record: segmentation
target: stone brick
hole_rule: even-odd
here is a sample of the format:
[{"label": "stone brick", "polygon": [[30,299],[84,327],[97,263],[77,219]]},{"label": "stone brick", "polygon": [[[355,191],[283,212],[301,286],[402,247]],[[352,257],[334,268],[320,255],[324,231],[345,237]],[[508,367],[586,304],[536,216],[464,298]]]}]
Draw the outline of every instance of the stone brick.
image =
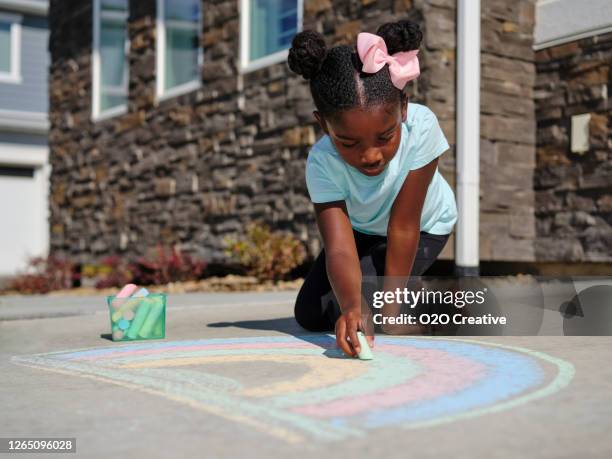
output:
[{"label": "stone brick", "polygon": [[119,133],[133,129],[140,126],[144,124],[145,120],[145,111],[139,111],[137,112],[128,114],[124,116],[117,122],[116,127],[116,132]]},{"label": "stone brick", "polygon": [[603,65],[599,67],[585,72],[582,72],[576,75],[568,81],[568,87],[570,90],[578,88],[582,86],[592,86],[597,85],[608,84],[609,67]]},{"label": "stone brick", "polygon": [[548,50],[548,55],[549,53],[551,59],[557,59],[575,56],[580,50],[578,43],[574,41],[572,42],[553,47]]},{"label": "stone brick", "polygon": [[393,10],[396,14],[397,13],[403,14],[413,8],[413,0],[394,0],[393,5]]},{"label": "stone brick", "polygon": [[283,145],[290,146],[311,145],[315,143],[315,137],[314,130],[312,126],[307,126],[305,127],[297,127],[286,130],[283,134]]},{"label": "stone brick", "polygon": [[561,239],[556,237],[539,238],[535,247],[536,259],[540,261],[571,262],[583,262],[585,257],[583,248],[579,240],[574,238],[565,238]]},{"label": "stone brick", "polygon": [[204,32],[203,37],[201,42],[203,47],[209,47],[214,44],[222,41],[227,38],[226,33],[224,28],[213,28],[215,29],[210,29]]},{"label": "stone brick", "polygon": [[176,183],[175,179],[169,178],[160,178],[155,180],[154,184],[155,188],[155,192],[158,196],[163,197],[173,196],[176,192]]},{"label": "stone brick", "polygon": [[332,5],[330,0],[308,0],[304,2],[304,8],[306,15],[315,15],[321,12],[328,11],[332,9]]},{"label": "stone brick", "polygon": [[581,196],[577,194],[572,193],[568,194],[566,200],[567,208],[571,210],[577,210],[589,212],[592,212],[596,210],[595,204],[592,198],[584,196]]},{"label": "stone brick", "polygon": [[602,212],[612,212],[612,195],[608,194],[601,196],[597,201],[597,206],[599,211]]},{"label": "stone brick", "polygon": [[561,196],[560,196],[552,190],[548,190],[544,191],[539,191],[535,193],[536,199],[536,212],[540,214],[543,213],[548,213],[560,211],[563,209],[563,200]]},{"label": "stone brick", "polygon": [[358,33],[362,31],[363,26],[361,20],[356,20],[340,23],[336,27],[336,31],[335,29],[337,39],[333,45],[346,44],[353,44],[355,41]]}]

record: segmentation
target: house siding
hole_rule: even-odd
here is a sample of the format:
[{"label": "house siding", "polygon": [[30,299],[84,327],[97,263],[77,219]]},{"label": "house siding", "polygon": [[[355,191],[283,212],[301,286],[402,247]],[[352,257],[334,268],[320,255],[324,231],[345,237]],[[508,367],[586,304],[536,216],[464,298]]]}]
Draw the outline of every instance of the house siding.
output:
[{"label": "house siding", "polygon": [[0,110],[23,111],[29,112],[48,113],[48,103],[47,86],[49,59],[47,48],[48,32],[46,18],[34,16],[23,15],[21,25],[21,47],[20,51],[21,67],[21,83],[6,83],[0,82]]}]

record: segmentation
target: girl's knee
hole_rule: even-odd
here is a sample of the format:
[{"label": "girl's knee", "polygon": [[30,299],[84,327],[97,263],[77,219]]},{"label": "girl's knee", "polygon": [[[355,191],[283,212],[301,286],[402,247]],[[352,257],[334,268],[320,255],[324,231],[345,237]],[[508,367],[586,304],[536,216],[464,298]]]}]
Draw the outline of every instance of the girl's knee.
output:
[{"label": "girl's knee", "polygon": [[329,321],[325,315],[322,307],[321,306],[321,298],[314,297],[311,295],[306,294],[303,288],[298,294],[294,308],[294,315],[297,322],[301,327],[309,331],[315,332],[328,331],[330,330]]},{"label": "girl's knee", "polygon": [[316,310],[313,304],[308,305],[303,302],[296,302],[294,309],[294,317],[299,325],[306,330],[314,332],[324,331],[323,322],[321,315],[316,313]]}]

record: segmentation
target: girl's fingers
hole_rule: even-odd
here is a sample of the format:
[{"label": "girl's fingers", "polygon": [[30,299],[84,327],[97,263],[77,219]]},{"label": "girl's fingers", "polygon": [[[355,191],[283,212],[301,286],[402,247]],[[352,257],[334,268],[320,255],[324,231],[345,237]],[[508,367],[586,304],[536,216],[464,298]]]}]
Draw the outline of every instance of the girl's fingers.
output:
[{"label": "girl's fingers", "polygon": [[360,329],[364,332],[365,336],[370,348],[373,348],[374,344],[374,328],[373,323],[371,319],[371,316],[367,315],[362,315],[362,317],[360,325]]},{"label": "girl's fingers", "polygon": [[341,318],[336,323],[336,342],[338,346],[342,349],[344,353],[350,356],[355,356],[352,349],[347,341],[346,337],[346,321]]},{"label": "girl's fingers", "polygon": [[356,323],[354,324],[350,324],[348,331],[350,339],[350,343],[353,349],[354,349],[353,354],[354,355],[360,352],[360,348],[359,341],[357,335],[357,325]]}]

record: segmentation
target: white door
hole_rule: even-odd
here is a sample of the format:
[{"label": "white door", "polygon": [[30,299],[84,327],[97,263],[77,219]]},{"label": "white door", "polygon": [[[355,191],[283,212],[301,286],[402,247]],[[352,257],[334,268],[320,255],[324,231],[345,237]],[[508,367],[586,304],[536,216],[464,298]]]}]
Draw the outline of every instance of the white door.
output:
[{"label": "white door", "polygon": [[[48,180],[49,166],[45,164],[23,164],[7,163],[3,161],[0,165],[0,276],[4,277],[13,275],[25,268],[30,257],[47,255],[49,242],[48,229]],[[0,158],[7,156],[0,154]]]}]

